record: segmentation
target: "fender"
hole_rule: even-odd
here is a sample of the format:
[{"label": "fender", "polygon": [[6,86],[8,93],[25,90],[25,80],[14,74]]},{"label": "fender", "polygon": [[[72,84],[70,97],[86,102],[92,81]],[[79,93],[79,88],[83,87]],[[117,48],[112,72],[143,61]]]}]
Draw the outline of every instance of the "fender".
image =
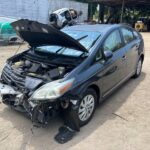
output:
[{"label": "fender", "polygon": [[97,81],[95,77],[93,78],[92,78],[89,80],[82,84],[81,84],[73,89],[73,91],[77,91],[73,94],[75,95],[71,95],[74,96],[71,98],[75,99],[74,98],[77,100],[81,100],[85,91],[90,87],[94,87],[94,91],[95,89],[95,88],[99,90],[96,90],[97,95],[98,93],[99,102],[101,99],[101,92],[100,88],[101,90],[101,85],[98,85],[96,81]]}]

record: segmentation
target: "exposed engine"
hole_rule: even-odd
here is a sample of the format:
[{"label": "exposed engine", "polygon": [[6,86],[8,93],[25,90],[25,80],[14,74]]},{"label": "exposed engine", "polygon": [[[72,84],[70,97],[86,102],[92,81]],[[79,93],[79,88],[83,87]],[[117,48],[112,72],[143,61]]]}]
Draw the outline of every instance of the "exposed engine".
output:
[{"label": "exposed engine", "polygon": [[43,84],[47,82],[48,82],[62,78],[65,75],[66,71],[65,67],[53,67],[44,63],[35,62],[25,59],[21,59],[6,65],[4,68],[2,76],[2,80],[6,83],[12,86],[16,89],[18,90],[25,91],[29,90],[30,91],[34,90]]},{"label": "exposed engine", "polygon": [[52,80],[57,79],[64,74],[65,70],[65,68],[63,67],[53,68],[49,68],[51,67],[43,63],[35,63],[28,60],[22,60],[17,62],[16,62],[12,64],[12,69],[16,70],[16,69],[22,72],[22,74],[25,74],[26,76],[30,76],[38,78],[45,80],[50,80],[48,81]]}]

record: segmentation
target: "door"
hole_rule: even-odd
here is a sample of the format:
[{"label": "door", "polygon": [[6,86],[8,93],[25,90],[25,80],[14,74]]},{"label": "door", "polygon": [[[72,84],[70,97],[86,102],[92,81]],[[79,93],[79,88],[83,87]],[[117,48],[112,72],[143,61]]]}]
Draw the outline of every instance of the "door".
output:
[{"label": "door", "polygon": [[122,28],[121,30],[123,37],[125,45],[126,51],[127,66],[126,71],[127,69],[126,74],[127,75],[132,74],[135,70],[138,59],[138,51],[140,44],[140,38],[139,40],[136,36],[135,38],[134,35],[132,31],[133,30],[131,30],[127,28]]},{"label": "door", "polygon": [[123,46],[122,38],[121,38],[119,30],[115,30],[107,37],[102,46],[102,51],[112,51],[113,53],[113,57],[110,59],[106,61],[106,60],[104,61],[103,66],[104,67],[102,83],[102,92],[104,96],[106,94],[114,87],[124,78],[125,78],[126,66],[126,52]]}]

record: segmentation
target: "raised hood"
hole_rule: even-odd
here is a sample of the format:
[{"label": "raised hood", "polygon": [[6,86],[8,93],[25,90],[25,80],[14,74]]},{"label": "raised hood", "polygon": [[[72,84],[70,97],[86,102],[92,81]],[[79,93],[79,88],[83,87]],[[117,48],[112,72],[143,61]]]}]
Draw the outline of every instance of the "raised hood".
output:
[{"label": "raised hood", "polygon": [[34,47],[44,45],[54,45],[61,46],[69,48],[71,48],[84,52],[88,52],[87,49],[76,40],[68,35],[61,31],[56,29],[53,27],[52,26],[43,24],[35,21],[31,21],[26,19],[22,19],[12,23],[11,24],[14,28],[19,36],[25,41],[28,42],[31,47]]}]

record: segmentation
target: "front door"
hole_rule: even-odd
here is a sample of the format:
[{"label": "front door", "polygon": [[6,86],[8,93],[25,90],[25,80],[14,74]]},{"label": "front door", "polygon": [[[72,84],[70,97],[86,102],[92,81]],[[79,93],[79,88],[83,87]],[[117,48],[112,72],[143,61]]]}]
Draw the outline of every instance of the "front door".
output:
[{"label": "front door", "polygon": [[112,51],[113,53],[113,57],[110,59],[106,61],[104,61],[103,66],[104,64],[104,68],[102,80],[102,91],[103,95],[105,95],[114,87],[124,78],[125,78],[126,66],[126,52],[123,46],[123,43],[120,34],[119,30],[115,30],[107,37],[102,46],[102,50],[105,51]]}]

